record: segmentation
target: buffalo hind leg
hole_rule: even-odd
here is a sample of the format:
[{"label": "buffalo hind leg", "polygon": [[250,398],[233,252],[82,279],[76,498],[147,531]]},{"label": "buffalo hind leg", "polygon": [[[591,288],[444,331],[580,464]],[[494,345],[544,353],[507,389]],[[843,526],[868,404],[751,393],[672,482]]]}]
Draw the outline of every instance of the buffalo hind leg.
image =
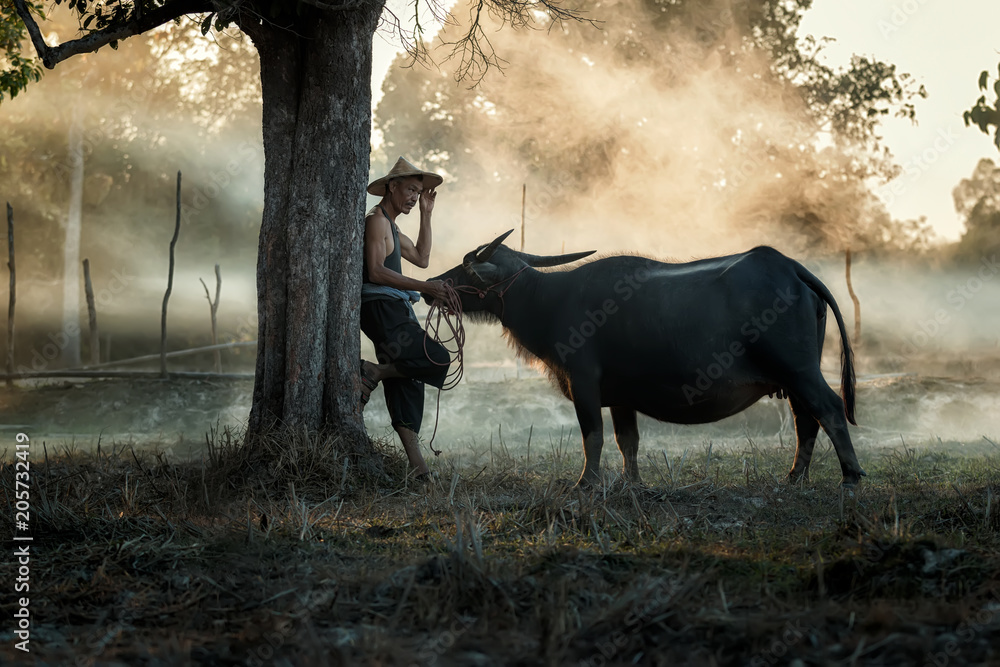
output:
[{"label": "buffalo hind leg", "polygon": [[817,419],[812,416],[805,406],[794,398],[788,398],[793,413],[796,436],[796,449],[792,467],[788,475],[789,481],[796,483],[808,478],[808,471],[820,425]]},{"label": "buffalo hind leg", "polygon": [[623,473],[626,479],[639,484],[641,480],[638,470],[637,457],[639,438],[636,412],[633,408],[619,407],[610,407],[615,434],[615,438],[623,460]]},{"label": "buffalo hind leg", "polygon": [[577,486],[591,486],[597,484],[600,480],[600,464],[603,445],[603,422],[601,410],[599,387],[596,381],[588,378],[572,378],[571,383],[572,398],[583,438],[583,445],[585,457],[585,465]]},{"label": "buffalo hind leg", "polygon": [[[850,436],[843,401],[840,396],[831,389],[824,379],[820,376],[807,385],[797,387],[791,393],[819,423],[830,438],[833,444],[842,468],[842,486],[847,487],[854,487],[866,473],[862,470],[856,456]],[[811,456],[811,446],[809,452]]]}]

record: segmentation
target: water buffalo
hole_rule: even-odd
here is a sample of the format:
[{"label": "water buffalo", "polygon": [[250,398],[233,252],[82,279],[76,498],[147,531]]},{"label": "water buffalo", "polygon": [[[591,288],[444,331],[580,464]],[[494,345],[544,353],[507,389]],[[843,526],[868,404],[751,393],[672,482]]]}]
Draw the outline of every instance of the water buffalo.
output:
[{"label": "water buffalo", "polygon": [[[855,389],[853,355],[839,308],[826,286],[803,266],[770,247],[758,247],[740,254],[675,264],[629,255],[603,257],[567,271],[540,272],[534,268],[557,266],[586,257],[593,252],[547,257],[523,254],[501,244],[510,232],[466,255],[462,264],[437,277],[456,287],[464,313],[473,318],[499,322],[519,352],[539,359],[565,396],[573,401],[582,432],[585,463],[578,485],[598,482],[603,440],[602,406],[609,407],[626,477],[639,481],[637,412],[671,423],[692,424],[713,422],[742,411],[766,395],[787,395],[794,415],[797,446],[789,478],[794,482],[806,476],[820,425],[832,440],[842,468],[842,485],[852,487],[866,474],[858,464],[846,423],[854,423]],[[840,331],[842,347],[842,399],[821,376],[820,363],[829,304]]]}]

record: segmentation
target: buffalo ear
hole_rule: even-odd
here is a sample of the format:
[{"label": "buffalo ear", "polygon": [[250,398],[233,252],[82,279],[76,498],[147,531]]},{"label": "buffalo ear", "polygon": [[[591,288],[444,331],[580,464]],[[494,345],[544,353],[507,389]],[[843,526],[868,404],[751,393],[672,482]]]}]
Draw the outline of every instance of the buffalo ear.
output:
[{"label": "buffalo ear", "polygon": [[499,236],[486,247],[478,252],[475,259],[479,262],[485,262],[489,260],[502,243],[514,230],[512,229],[507,232]]}]

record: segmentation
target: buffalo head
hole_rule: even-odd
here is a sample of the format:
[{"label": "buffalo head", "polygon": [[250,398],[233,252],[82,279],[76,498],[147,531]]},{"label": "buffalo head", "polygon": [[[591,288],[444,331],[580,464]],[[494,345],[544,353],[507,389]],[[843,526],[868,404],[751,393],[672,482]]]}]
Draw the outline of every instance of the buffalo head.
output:
[{"label": "buffalo head", "polygon": [[[430,280],[449,281],[461,298],[463,313],[490,312],[495,315],[501,314],[493,307],[501,305],[500,295],[515,281],[520,273],[531,267],[535,268],[552,267],[570,263],[590,255],[596,251],[588,251],[555,256],[538,256],[513,250],[502,243],[514,230],[510,230],[492,241],[465,255],[462,264]],[[424,300],[431,302],[429,295],[422,294]]]}]

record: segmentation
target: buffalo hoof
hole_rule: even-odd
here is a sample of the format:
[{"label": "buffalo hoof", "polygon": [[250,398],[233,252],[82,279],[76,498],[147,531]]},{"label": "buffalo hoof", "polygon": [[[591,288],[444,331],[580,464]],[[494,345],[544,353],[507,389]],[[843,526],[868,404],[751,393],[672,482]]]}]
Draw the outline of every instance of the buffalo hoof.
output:
[{"label": "buffalo hoof", "polygon": [[590,490],[601,485],[601,477],[599,473],[595,472],[589,473],[585,470],[574,487],[574,489],[579,489]]},{"label": "buffalo hoof", "polygon": [[861,477],[867,476],[863,470],[860,470],[856,473],[845,474],[842,479],[841,486],[846,490],[851,490],[855,488],[860,481]]},{"label": "buffalo hoof", "polygon": [[808,474],[808,470],[800,473],[795,473],[794,471],[790,471],[785,479],[786,482],[793,485],[797,485],[802,483],[808,481],[809,477]]}]

